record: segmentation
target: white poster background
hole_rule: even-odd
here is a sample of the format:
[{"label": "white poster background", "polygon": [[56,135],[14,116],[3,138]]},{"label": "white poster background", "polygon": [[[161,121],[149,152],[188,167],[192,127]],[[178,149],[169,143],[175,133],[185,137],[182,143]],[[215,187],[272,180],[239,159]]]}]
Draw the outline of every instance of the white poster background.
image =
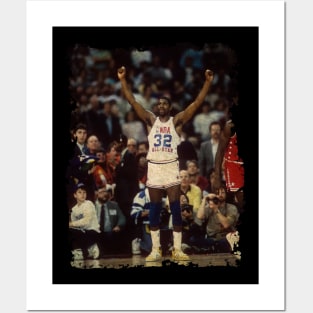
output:
[{"label": "white poster background", "polygon": [[[27,248],[27,310],[198,310],[283,310],[285,306],[285,251],[284,144],[284,135],[285,101],[284,97],[285,63],[285,3],[281,1],[80,1],[27,1],[27,80]],[[52,173],[46,164],[52,164],[52,145],[50,140],[52,134],[52,26],[259,26],[259,127],[259,231],[259,285],[193,285],[188,288],[188,301],[182,301],[181,296],[187,285],[52,285]],[[271,208],[268,207],[263,195],[267,194],[271,189],[275,196],[271,197]],[[33,157],[39,142],[41,151],[45,151],[45,158]],[[269,180],[267,169],[275,164],[275,179]],[[159,300],[160,293],[168,295],[168,301],[164,302]],[[40,257],[45,262],[36,262],[40,246]],[[138,297],[134,295],[134,290],[146,296]],[[272,235],[271,229],[275,229],[275,241],[272,240]],[[44,182],[42,168],[46,168]],[[271,209],[271,219],[266,217]],[[275,138],[272,136],[275,124]],[[274,155],[267,151],[275,151]]]}]

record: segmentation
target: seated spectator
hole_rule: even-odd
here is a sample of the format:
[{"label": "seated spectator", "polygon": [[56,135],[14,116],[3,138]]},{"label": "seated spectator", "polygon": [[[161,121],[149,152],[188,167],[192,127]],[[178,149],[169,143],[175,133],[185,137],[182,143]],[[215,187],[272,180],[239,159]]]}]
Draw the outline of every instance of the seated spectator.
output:
[{"label": "seated spectator", "polygon": [[116,182],[116,175],[115,170],[120,161],[121,155],[119,148],[119,143],[116,141],[112,141],[108,146],[106,154],[106,162],[105,171],[107,175],[106,177],[107,181],[109,184],[114,186]]},{"label": "seated spectator", "polygon": [[[178,173],[180,173],[181,184],[180,185],[180,200],[181,205],[187,204],[192,208],[193,218],[197,212],[200,206],[202,197],[201,189],[197,186],[193,184],[190,184],[189,174],[186,170],[182,170]],[[169,208],[168,197],[166,197],[165,204],[166,209],[167,208],[168,212],[170,212]],[[171,217],[170,215],[169,222],[169,226],[171,229],[172,225]]]},{"label": "seated spectator", "polygon": [[148,188],[144,188],[135,196],[133,201],[131,213],[130,212],[131,217],[134,221],[134,225],[136,225],[137,236],[132,242],[132,254],[140,254],[142,253],[148,255],[152,248],[152,244],[149,223],[149,206],[150,200]]},{"label": "seated spectator", "polygon": [[185,195],[181,195],[180,200],[182,219],[182,248],[183,252],[187,254],[191,254],[192,251],[189,240],[193,233],[194,217],[193,210],[193,206],[189,204],[189,200],[187,196]]},{"label": "seated spectator", "polygon": [[189,136],[187,139],[187,134],[183,133],[181,137],[181,141],[180,143],[177,147],[177,151],[179,158],[179,169],[182,170],[187,170],[186,163],[189,160],[197,160],[198,158],[197,152],[195,147],[193,143],[189,140],[190,138]]},{"label": "seated spectator", "polygon": [[108,182],[107,183],[107,178],[108,174],[106,172],[106,164],[105,160],[106,160],[105,154],[105,150],[102,148],[100,148],[96,153],[96,157],[97,157],[96,161],[92,169],[93,179],[94,177],[94,182],[96,189],[97,189],[103,186],[104,188]]},{"label": "seated spectator", "polygon": [[189,173],[185,170],[181,170],[180,173],[180,177],[181,181],[180,188],[181,195],[186,195],[189,200],[189,204],[193,206],[193,211],[195,215],[200,206],[201,201],[202,197],[202,193],[200,188],[194,184],[191,184],[190,179]]},{"label": "seated spectator", "polygon": [[145,189],[147,178],[147,173],[148,163],[146,157],[147,157],[147,153],[140,153],[136,155],[136,162],[137,166],[138,178],[139,190],[141,190]]},{"label": "seated spectator", "polygon": [[87,194],[86,189],[84,184],[78,183],[75,188],[73,196],[76,200],[76,205],[72,208],[70,213],[69,230],[69,242],[73,255],[74,260],[85,259],[91,257],[95,259],[99,257],[99,249],[97,243],[99,239],[100,227],[97,218],[94,203],[86,199]]},{"label": "seated spectator", "polygon": [[102,186],[106,186],[107,182],[106,175],[107,177],[107,175],[105,171],[102,166],[95,162],[92,168],[92,172],[94,180],[95,187],[96,189],[102,187]]},{"label": "seated spectator", "polygon": [[146,153],[147,155],[149,147],[149,143],[147,141],[143,141],[138,143],[137,154],[144,153]]},{"label": "seated spectator", "polygon": [[191,245],[196,249],[205,249],[209,252],[232,252],[232,246],[227,238],[227,234],[236,232],[236,226],[239,216],[239,214],[236,206],[226,203],[226,189],[224,186],[219,188],[218,194],[209,194],[203,199],[194,221],[200,226],[205,226],[205,235],[197,235],[190,238]]},{"label": "seated spectator", "polygon": [[189,177],[190,183],[195,185],[199,187],[200,188],[202,192],[208,187],[208,182],[207,178],[201,175],[200,174],[198,163],[196,160],[189,160],[186,162],[187,170]]},{"label": "seated spectator", "polygon": [[206,188],[203,192],[203,197],[207,196],[210,193],[215,193],[216,189],[217,191],[218,189],[221,184],[219,181],[217,184],[216,179],[216,173],[214,168],[211,168],[208,173],[208,178],[209,176],[208,183],[208,184]]},{"label": "seated spectator", "polygon": [[106,166],[105,164],[107,163],[105,162],[106,160],[106,152],[104,148],[99,148],[96,153],[96,155],[98,159],[96,163],[98,164],[96,165],[100,165],[104,170]]},{"label": "seated spectator", "polygon": [[[199,235],[201,230],[199,226],[198,225],[194,223],[194,215],[193,206],[189,202],[188,196],[186,194],[182,194],[180,197],[180,201],[182,220],[182,249],[184,253],[188,254],[192,254],[193,250],[191,246],[190,239],[191,237]],[[169,223],[168,222],[170,230],[172,227],[172,220],[170,216]]]},{"label": "seated spectator", "polygon": [[127,150],[131,153],[135,155],[137,154],[137,141],[133,138],[128,138],[127,141]]},{"label": "seated spectator", "polygon": [[116,202],[111,200],[112,196],[111,189],[108,185],[106,187],[102,187],[98,189],[97,194],[97,198],[95,202],[96,214],[97,220],[100,226],[99,244],[100,252],[100,256],[102,257],[106,254],[111,254],[122,253],[124,248],[124,242],[123,244],[124,235],[123,231],[126,223],[126,219],[124,215]]}]

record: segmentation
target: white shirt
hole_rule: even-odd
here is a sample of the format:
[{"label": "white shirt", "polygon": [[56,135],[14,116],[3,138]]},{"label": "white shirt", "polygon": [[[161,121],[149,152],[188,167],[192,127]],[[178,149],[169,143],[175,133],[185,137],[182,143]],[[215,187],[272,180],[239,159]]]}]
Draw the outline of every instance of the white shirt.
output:
[{"label": "white shirt", "polygon": [[77,203],[72,209],[71,216],[72,225],[73,227],[87,230],[94,230],[98,232],[100,232],[100,226],[97,219],[95,207],[93,203],[89,200],[85,200],[82,204],[78,205]]},{"label": "white shirt", "polygon": [[213,162],[213,163],[215,162],[215,158],[218,147],[218,143],[213,142],[212,138],[211,140],[212,148]]}]

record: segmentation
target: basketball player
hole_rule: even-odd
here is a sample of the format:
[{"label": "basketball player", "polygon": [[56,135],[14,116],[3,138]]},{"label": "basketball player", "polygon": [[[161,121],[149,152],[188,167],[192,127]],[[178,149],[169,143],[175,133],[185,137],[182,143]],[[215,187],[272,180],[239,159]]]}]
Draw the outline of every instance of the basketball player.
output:
[{"label": "basketball player", "polygon": [[132,92],[128,86],[126,78],[126,68],[123,66],[118,69],[117,75],[121,83],[122,92],[127,100],[136,112],[139,118],[146,123],[148,132],[149,150],[147,155],[148,165],[147,181],[146,184],[149,190],[150,200],[150,207],[149,216],[152,244],[152,251],[146,258],[146,262],[154,262],[162,260],[162,254],[160,244],[160,230],[159,226],[160,214],[162,206],[162,199],[165,190],[169,200],[173,226],[173,246],[172,257],[174,261],[190,261],[189,256],[183,253],[181,249],[182,233],[182,221],[180,203],[180,189],[179,166],[177,151],[177,146],[180,142],[180,137],[182,130],[182,126],[192,117],[203,102],[210,88],[213,78],[213,73],[210,69],[205,71],[205,81],[201,90],[196,98],[184,111],[180,112],[173,117],[170,114],[172,108],[171,101],[168,97],[160,97],[158,104],[158,117],[151,112],[144,109],[141,104],[137,102]]}]

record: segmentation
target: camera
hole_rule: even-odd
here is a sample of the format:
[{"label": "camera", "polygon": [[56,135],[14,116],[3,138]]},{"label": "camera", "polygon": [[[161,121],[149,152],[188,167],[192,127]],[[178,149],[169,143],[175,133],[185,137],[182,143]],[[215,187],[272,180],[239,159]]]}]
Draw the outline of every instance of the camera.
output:
[{"label": "camera", "polygon": [[181,208],[182,213],[184,211],[188,211],[186,212],[191,213],[193,210],[193,205],[187,204],[183,204],[182,203]]},{"label": "camera", "polygon": [[214,204],[219,204],[220,201],[218,197],[215,197],[211,199]]}]

